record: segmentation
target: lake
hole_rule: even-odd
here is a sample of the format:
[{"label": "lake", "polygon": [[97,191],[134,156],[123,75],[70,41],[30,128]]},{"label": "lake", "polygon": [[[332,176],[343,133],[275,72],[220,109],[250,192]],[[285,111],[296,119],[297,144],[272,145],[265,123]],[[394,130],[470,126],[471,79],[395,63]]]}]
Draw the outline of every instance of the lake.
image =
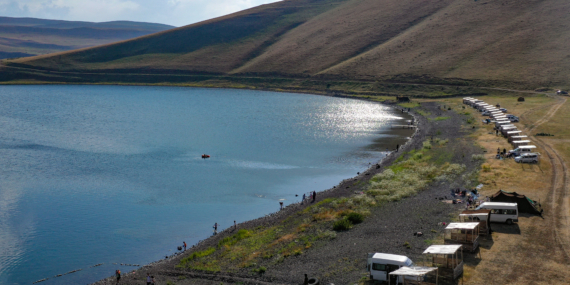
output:
[{"label": "lake", "polygon": [[[189,246],[211,235],[213,223],[220,223],[220,229],[279,210],[279,201],[289,204],[299,202],[303,193],[328,189],[379,161],[396,145],[406,142],[405,134],[392,132],[390,124],[404,124],[409,117],[389,107],[366,101],[312,95],[240,90],[162,87],[100,86],[0,86],[0,284],[29,284],[41,279],[50,278],[38,284],[86,284],[112,275],[117,268],[124,272],[138,268],[121,264],[147,264],[171,254],[185,241]],[[211,155],[209,159],[201,159],[202,154]],[[81,269],[60,277],[54,276]]]}]

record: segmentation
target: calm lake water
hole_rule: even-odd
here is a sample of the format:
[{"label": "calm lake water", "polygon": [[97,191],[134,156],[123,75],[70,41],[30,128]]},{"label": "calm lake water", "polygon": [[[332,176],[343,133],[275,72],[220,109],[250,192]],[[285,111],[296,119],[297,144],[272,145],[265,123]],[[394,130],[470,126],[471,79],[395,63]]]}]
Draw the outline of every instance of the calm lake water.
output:
[{"label": "calm lake water", "polygon": [[[215,221],[223,228],[276,211],[281,200],[286,204],[299,202],[302,193],[327,189],[365,169],[385,156],[385,150],[405,141],[404,136],[390,133],[389,124],[403,124],[407,117],[385,106],[356,100],[297,94],[251,91],[157,87],[85,86],[0,86],[0,284],[30,284],[39,279],[49,278],[44,284],[86,284],[112,275],[117,268],[124,272],[137,268],[119,264],[146,264],[173,253],[184,240],[190,245],[211,235]],[[60,277],[53,276],[78,269],[83,270]],[[209,160],[200,159],[203,153],[211,155]]]}]

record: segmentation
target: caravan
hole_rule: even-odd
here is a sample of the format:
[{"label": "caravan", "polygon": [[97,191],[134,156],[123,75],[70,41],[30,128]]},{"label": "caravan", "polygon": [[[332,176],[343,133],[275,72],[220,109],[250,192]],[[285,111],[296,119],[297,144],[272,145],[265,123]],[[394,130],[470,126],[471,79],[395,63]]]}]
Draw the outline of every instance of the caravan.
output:
[{"label": "caravan", "polygon": [[414,265],[411,259],[405,256],[399,255],[380,253],[369,253],[368,256],[367,269],[370,275],[370,279],[379,281],[388,282],[391,284],[397,284],[403,282],[403,277],[399,277],[395,275],[391,276],[388,274],[404,266],[410,267]]}]

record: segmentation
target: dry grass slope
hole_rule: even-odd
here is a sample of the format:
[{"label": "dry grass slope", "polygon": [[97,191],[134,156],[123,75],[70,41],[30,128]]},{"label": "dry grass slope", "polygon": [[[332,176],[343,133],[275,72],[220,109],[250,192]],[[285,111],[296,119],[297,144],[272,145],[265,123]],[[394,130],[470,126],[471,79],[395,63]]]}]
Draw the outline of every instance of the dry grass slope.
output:
[{"label": "dry grass slope", "polygon": [[11,63],[30,67],[64,71],[102,71],[113,70],[146,71],[186,71],[203,73],[314,76],[331,76],[344,78],[376,80],[388,76],[403,74],[421,75],[426,74],[437,77],[528,82],[550,86],[567,82],[569,76],[566,71],[570,66],[570,55],[566,47],[570,41],[570,18],[564,15],[570,8],[570,2],[563,0],[497,0],[493,1],[437,0],[289,0],[261,6],[222,17],[153,35],[95,48],[18,60]]}]

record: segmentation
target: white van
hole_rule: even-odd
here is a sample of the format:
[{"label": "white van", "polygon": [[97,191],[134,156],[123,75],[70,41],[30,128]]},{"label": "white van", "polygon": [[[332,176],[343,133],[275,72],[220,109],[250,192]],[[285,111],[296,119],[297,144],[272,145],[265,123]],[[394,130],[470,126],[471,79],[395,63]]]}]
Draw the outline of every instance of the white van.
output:
[{"label": "white van", "polygon": [[519,156],[515,157],[515,162],[520,163],[538,163],[539,159],[539,153],[524,153]]},{"label": "white van", "polygon": [[476,208],[476,210],[487,209],[491,210],[490,221],[493,222],[503,222],[508,224],[512,224],[514,222],[518,222],[518,207],[517,203],[492,202],[485,202]]},{"label": "white van", "polygon": [[536,146],[532,145],[526,145],[524,146],[520,146],[514,149],[509,151],[509,154],[516,156],[520,156],[523,153],[529,153],[533,152],[536,148]]},{"label": "white van", "polygon": [[[397,276],[390,276],[389,277],[389,273],[398,269],[403,266],[411,267],[413,264],[412,260],[406,256],[390,254],[380,253],[368,253],[367,269],[370,274],[370,279],[385,282],[389,282],[390,284],[394,284],[403,283],[403,279]],[[390,280],[386,279],[388,275]]]}]

